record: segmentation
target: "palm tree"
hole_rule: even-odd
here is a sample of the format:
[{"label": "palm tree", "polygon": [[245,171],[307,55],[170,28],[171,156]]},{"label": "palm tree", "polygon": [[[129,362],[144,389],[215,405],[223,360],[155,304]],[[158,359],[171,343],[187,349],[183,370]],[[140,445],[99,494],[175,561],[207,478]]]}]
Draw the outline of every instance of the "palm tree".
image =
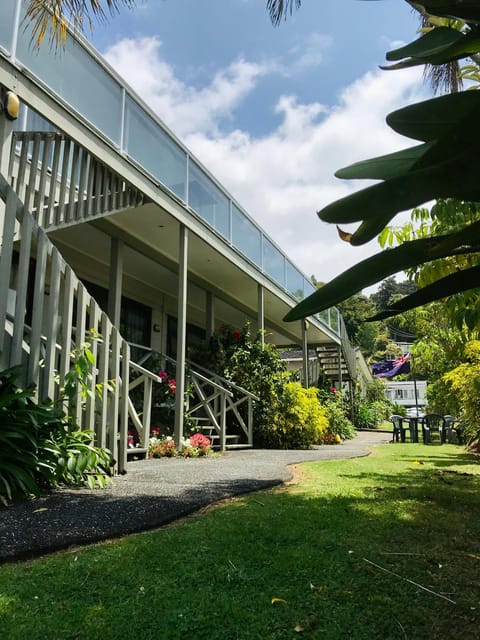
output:
[{"label": "palm tree", "polygon": [[93,18],[102,21],[106,20],[108,14],[112,15],[118,12],[120,5],[130,8],[135,5],[135,0],[29,0],[27,8],[27,16],[33,25],[32,39],[39,46],[42,42],[49,26],[51,27],[51,40],[57,44],[65,41],[67,31],[66,26],[68,19],[72,22],[75,28],[82,32],[84,32],[86,24],[91,31],[93,24]]},{"label": "palm tree", "polygon": [[294,9],[300,8],[301,4],[301,0],[267,0],[267,9],[269,13],[272,23],[276,26],[278,26],[283,18],[287,19],[287,16],[292,14]]}]

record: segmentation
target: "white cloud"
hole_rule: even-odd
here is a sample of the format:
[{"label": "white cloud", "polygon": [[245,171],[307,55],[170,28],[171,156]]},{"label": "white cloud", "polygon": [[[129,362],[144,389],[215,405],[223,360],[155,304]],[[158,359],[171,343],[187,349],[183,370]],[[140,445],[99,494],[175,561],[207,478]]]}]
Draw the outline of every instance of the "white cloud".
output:
[{"label": "white cloud", "polygon": [[254,137],[244,130],[221,133],[222,118],[234,118],[235,110],[267,73],[276,73],[275,67],[239,60],[215,74],[207,86],[197,90],[177,80],[172,67],[160,58],[160,41],[150,38],[138,40],[123,40],[107,50],[107,58],[150,106],[181,138],[189,148],[305,273],[325,282],[378,249],[375,242],[354,249],[339,240],[335,228],[320,221],[315,212],[327,204],[365,185],[336,179],[333,174],[339,168],[359,160],[393,151],[412,143],[390,130],[385,123],[386,114],[413,100],[422,98],[421,72],[415,69],[401,72],[369,72],[344,89],[334,106],[319,103],[301,104],[295,96],[279,95],[275,110],[282,120],[274,131],[262,137]]},{"label": "white cloud", "polygon": [[324,57],[325,53],[331,46],[333,42],[332,36],[313,32],[298,45],[291,48],[289,52],[289,57],[292,58],[288,74],[304,71],[320,65],[324,62]]},{"label": "white cloud", "polygon": [[181,138],[192,132],[201,131],[209,135],[217,133],[217,124],[220,119],[231,115],[244,97],[250,93],[257,78],[267,72],[268,66],[247,62],[242,59],[233,62],[228,67],[217,72],[212,79],[210,84],[199,90],[185,84],[176,78],[172,67],[162,60],[160,53],[161,43],[156,37],[145,37],[140,39],[126,38],[111,46],[104,54],[107,60],[127,81],[140,96]]}]

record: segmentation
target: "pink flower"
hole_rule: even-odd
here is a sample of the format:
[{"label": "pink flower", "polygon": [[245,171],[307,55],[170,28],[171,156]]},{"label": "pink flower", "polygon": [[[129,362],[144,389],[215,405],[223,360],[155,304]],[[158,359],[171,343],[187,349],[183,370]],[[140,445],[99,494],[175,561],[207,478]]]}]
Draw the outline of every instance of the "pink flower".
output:
[{"label": "pink flower", "polygon": [[161,370],[162,371],[159,371],[157,375],[163,381],[161,382],[166,382],[168,378],[167,374],[165,371]]},{"label": "pink flower", "polygon": [[194,433],[190,438],[190,443],[192,447],[205,448],[206,448],[210,447],[211,443],[209,438],[203,434],[199,433]]},{"label": "pink flower", "polygon": [[330,389],[331,394],[332,393],[336,393],[337,391],[337,390],[333,385]]},{"label": "pink flower", "polygon": [[176,392],[176,380],[174,379],[169,379],[168,381],[168,385],[171,391],[174,393]]}]

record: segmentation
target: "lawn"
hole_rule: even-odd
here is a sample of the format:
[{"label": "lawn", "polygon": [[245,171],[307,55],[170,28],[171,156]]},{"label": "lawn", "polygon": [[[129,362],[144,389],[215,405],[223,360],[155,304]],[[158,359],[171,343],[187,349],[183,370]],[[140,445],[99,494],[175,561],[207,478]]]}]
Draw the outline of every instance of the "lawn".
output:
[{"label": "lawn", "polygon": [[168,527],[116,541],[55,554],[34,561],[2,565],[0,572],[0,637],[10,640],[113,640],[194,639],[249,640],[305,638],[364,640],[477,639],[480,635],[480,467],[474,458],[456,445],[395,444],[378,447],[370,457],[351,460],[309,463],[296,468],[296,482],[282,488],[227,501]]}]

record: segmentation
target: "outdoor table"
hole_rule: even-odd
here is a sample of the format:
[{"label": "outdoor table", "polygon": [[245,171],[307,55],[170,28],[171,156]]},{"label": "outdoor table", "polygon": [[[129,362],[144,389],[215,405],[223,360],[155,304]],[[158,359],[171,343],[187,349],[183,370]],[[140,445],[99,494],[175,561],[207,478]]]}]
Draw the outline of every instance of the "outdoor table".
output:
[{"label": "outdoor table", "polygon": [[[419,422],[423,425],[423,419],[419,417],[410,417],[409,420],[409,429],[411,442],[418,443],[418,426]],[[423,428],[422,430],[422,435],[423,433]]]}]

